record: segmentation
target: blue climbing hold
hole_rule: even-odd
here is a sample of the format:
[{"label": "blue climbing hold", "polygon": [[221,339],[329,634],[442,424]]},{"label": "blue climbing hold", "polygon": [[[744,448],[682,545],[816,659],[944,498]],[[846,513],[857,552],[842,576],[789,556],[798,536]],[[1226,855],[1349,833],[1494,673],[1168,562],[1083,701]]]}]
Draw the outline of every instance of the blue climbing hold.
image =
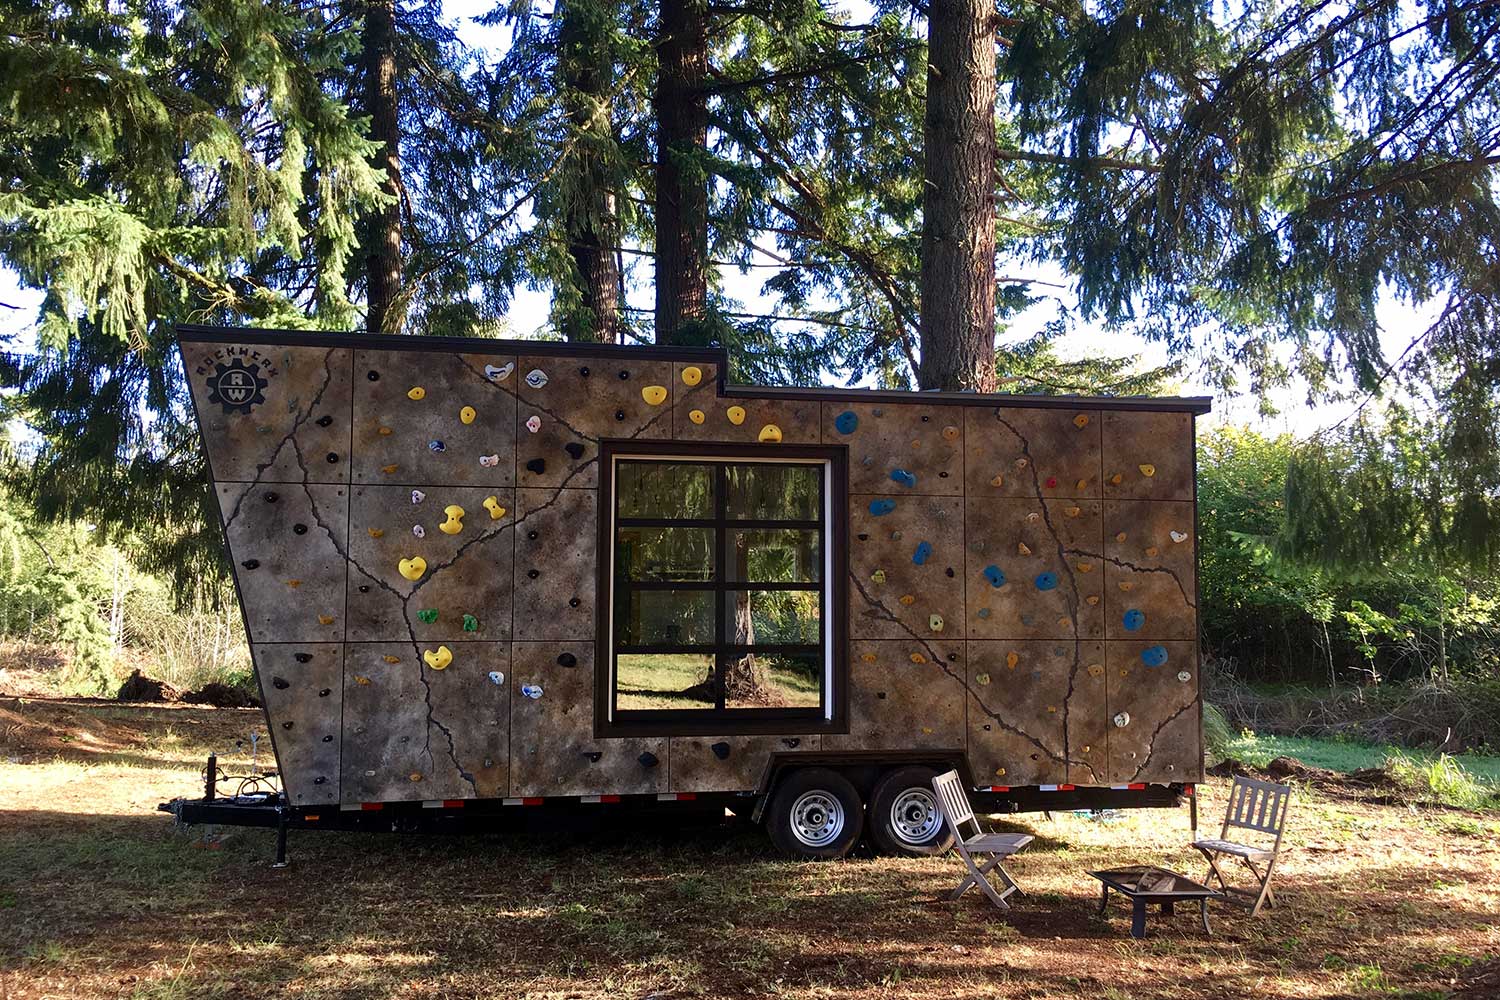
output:
[{"label": "blue climbing hold", "polygon": [[1038,590],[1043,591],[1049,591],[1056,588],[1058,584],[1058,579],[1055,573],[1049,572],[1045,572],[1038,575],[1035,579],[1035,585]]},{"label": "blue climbing hold", "polygon": [[1001,588],[1006,582],[1006,577],[1002,570],[998,567],[992,564],[985,567],[982,572],[985,578],[993,588]]},{"label": "blue climbing hold", "polygon": [[886,498],[872,500],[869,505],[869,511],[874,516],[882,516],[890,513],[895,509],[896,505],[894,500]]},{"label": "blue climbing hold", "polygon": [[1123,617],[1123,627],[1128,631],[1134,632],[1140,629],[1145,623],[1145,617],[1144,613],[1136,609],[1131,609],[1126,611]]},{"label": "blue climbing hold", "polygon": [[1157,644],[1142,651],[1141,658],[1144,664],[1149,667],[1160,667],[1166,664],[1168,660],[1168,653],[1165,647]]},{"label": "blue climbing hold", "polygon": [[914,488],[916,484],[916,479],[915,475],[905,470],[897,468],[890,473],[890,478],[895,482],[908,488]]},{"label": "blue climbing hold", "polygon": [[858,428],[858,416],[852,411],[846,410],[839,414],[834,421],[836,430],[840,433],[847,435],[852,433]]},{"label": "blue climbing hold", "polygon": [[932,546],[926,541],[921,541],[915,549],[912,559],[913,563],[919,566],[925,564],[932,552]]}]

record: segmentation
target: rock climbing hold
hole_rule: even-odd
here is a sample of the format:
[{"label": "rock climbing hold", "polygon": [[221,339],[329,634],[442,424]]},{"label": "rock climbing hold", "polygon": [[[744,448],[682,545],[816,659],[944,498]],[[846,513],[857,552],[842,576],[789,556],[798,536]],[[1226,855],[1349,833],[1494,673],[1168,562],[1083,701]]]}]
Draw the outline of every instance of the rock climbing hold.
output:
[{"label": "rock climbing hold", "polygon": [[521,689],[523,696],[529,699],[534,700],[540,699],[543,695],[543,688],[537,685],[523,685]]},{"label": "rock climbing hold", "polygon": [[381,436],[390,436],[393,432],[390,427],[382,426],[378,428],[378,434]]},{"label": "rock climbing hold", "polygon": [[1046,480],[1044,485],[1048,488],[1056,488],[1058,484],[1056,477],[1048,477]]},{"label": "rock climbing hold", "polygon": [[980,673],[975,676],[976,683],[980,685],[987,685],[991,683],[991,676],[987,673]]},{"label": "rock climbing hold", "polygon": [[890,539],[894,541],[900,541],[903,537],[903,533],[899,530],[891,531]]},{"label": "rock climbing hold", "polygon": [[872,581],[878,584],[884,584],[887,579],[886,572],[882,569],[878,569],[872,573],[871,578]]},{"label": "rock climbing hold", "polygon": [[1087,670],[1090,676],[1099,677],[1104,674],[1104,668],[1102,664],[1094,663],[1087,666]]},{"label": "rock climbing hold", "polygon": [[1167,649],[1160,645],[1154,645],[1144,650],[1141,654],[1141,660],[1147,667],[1160,667],[1166,664],[1169,658]]},{"label": "rock climbing hold", "polygon": [[294,653],[294,658],[298,663],[305,664],[311,661],[313,658],[312,654],[303,652]]},{"label": "rock climbing hold", "polygon": [[920,541],[915,550],[912,559],[913,563],[917,565],[924,565],[930,556],[932,551],[932,547],[928,541]]},{"label": "rock climbing hold", "polygon": [[1156,470],[1153,464],[1141,464],[1138,467],[1142,475],[1149,478],[1154,476]]},{"label": "rock climbing hold", "polygon": [[909,658],[912,663],[919,665],[927,663],[927,658],[920,652],[914,652],[910,654]]},{"label": "rock climbing hold", "polygon": [[515,369],[515,362],[509,362],[502,366],[485,365],[484,372],[486,378],[491,381],[504,381]]},{"label": "rock climbing hold", "polygon": [[992,588],[997,588],[1002,587],[1006,581],[1005,573],[997,566],[992,564],[987,566],[983,569],[982,574],[989,583]]},{"label": "rock climbing hold", "polygon": [[417,611],[417,616],[420,621],[429,624],[435,623],[438,619],[439,615],[439,611],[433,607],[426,609],[421,609]]},{"label": "rock climbing hold", "polygon": [[1076,518],[1080,516],[1081,512],[1081,507],[1073,506],[1065,509],[1066,515],[1070,518]]},{"label": "rock climbing hold", "polygon": [[577,658],[572,652],[563,652],[557,657],[556,662],[561,666],[567,668],[572,668],[577,666]]},{"label": "rock climbing hold", "polygon": [[540,369],[534,369],[526,374],[525,381],[528,386],[533,389],[542,389],[548,382],[548,376]]},{"label": "rock climbing hold", "polygon": [[534,434],[540,431],[541,425],[541,418],[534,414],[525,421],[525,425],[528,431]]},{"label": "rock climbing hold", "polygon": [[1017,666],[1019,662],[1019,654],[1014,651],[1009,651],[1006,656],[1006,664],[1009,669],[1014,670]]},{"label": "rock climbing hold", "polygon": [[385,475],[393,474],[398,470],[399,466],[396,464],[388,464],[390,465],[382,466],[382,471]]},{"label": "rock climbing hold", "polygon": [[1185,683],[1191,680],[1191,672],[1184,670],[1178,672],[1177,679],[1181,682]]},{"label": "rock climbing hold", "polygon": [[540,571],[534,568],[527,571],[527,575],[529,579],[536,579],[540,576]]},{"label": "rock climbing hold", "polygon": [[469,613],[462,616],[462,630],[466,632],[477,632],[479,627],[479,623],[477,618]]},{"label": "rock climbing hold", "polygon": [[264,494],[264,500],[268,503],[276,503],[279,498],[277,493],[273,491]]},{"label": "rock climbing hold", "polygon": [[862,653],[860,658],[863,662],[870,663],[876,663],[878,658],[875,653],[867,653]]},{"label": "rock climbing hold", "polygon": [[586,450],[583,444],[576,442],[570,442],[564,445],[564,450],[572,459],[576,461],[582,458]]},{"label": "rock climbing hold", "polygon": [[871,501],[868,508],[872,515],[877,517],[886,515],[894,511],[896,504],[894,500],[887,498],[879,498]]},{"label": "rock climbing hold", "polygon": [[414,401],[420,401],[425,398],[426,390],[421,386],[413,386],[407,393],[408,398]]},{"label": "rock climbing hold", "polygon": [[730,755],[731,748],[730,744],[724,741],[718,741],[711,745],[710,749],[717,759],[721,760],[727,760]]},{"label": "rock climbing hold", "polygon": [[298,523],[293,526],[293,534],[302,535],[306,534],[308,529],[306,525]]},{"label": "rock climbing hold", "polygon": [[1055,589],[1059,583],[1056,574],[1049,572],[1045,572],[1038,575],[1035,579],[1035,585],[1038,590],[1043,591],[1049,591]]},{"label": "rock climbing hold", "polygon": [[414,505],[422,503],[425,499],[426,495],[424,491],[413,489],[410,495],[411,503]]},{"label": "rock climbing hold", "polygon": [[657,766],[659,762],[658,756],[648,751],[643,753],[638,756],[637,760],[643,768],[653,768]]},{"label": "rock climbing hold", "polygon": [[293,589],[297,589],[301,586],[302,582],[300,579],[290,579],[285,582],[287,586]]},{"label": "rock climbing hold", "polygon": [[1040,520],[1040,513],[1036,511],[1030,511],[1025,516],[1025,520],[1029,523],[1038,523]]},{"label": "rock climbing hold", "polygon": [[1133,589],[1134,584],[1130,581],[1122,581],[1118,583],[1119,589],[1123,592],[1128,592]]},{"label": "rock climbing hold", "polygon": [[978,610],[977,615],[980,619],[988,619],[991,615],[992,611],[988,608],[982,608]]},{"label": "rock climbing hold", "polygon": [[446,520],[438,526],[440,531],[449,535],[455,535],[461,533],[463,527],[461,520],[465,514],[464,508],[457,505],[448,505],[444,510]]},{"label": "rock climbing hold", "polygon": [[280,690],[284,690],[290,688],[290,683],[284,679],[278,676],[273,676],[273,687]]},{"label": "rock climbing hold", "polygon": [[668,393],[666,387],[658,385],[647,385],[642,388],[641,393],[642,397],[648,405],[655,406],[659,405],[666,400]]},{"label": "rock climbing hold", "polygon": [[1159,554],[1159,549],[1154,546],[1148,546],[1144,551],[1145,555],[1150,558],[1156,558]]},{"label": "rock climbing hold", "polygon": [[1134,632],[1139,630],[1145,624],[1145,617],[1144,613],[1137,609],[1130,609],[1125,612],[1122,619],[1123,627],[1128,631]]},{"label": "rock climbing hold", "polygon": [[946,440],[951,442],[959,440],[960,435],[960,431],[958,427],[953,425],[947,425],[942,430],[942,437]]},{"label": "rock climbing hold", "polygon": [[487,456],[483,455],[479,457],[479,464],[483,467],[489,468],[497,466],[499,462],[499,458],[498,454],[492,454]]},{"label": "rock climbing hold", "polygon": [[858,427],[858,417],[853,411],[847,410],[837,415],[834,422],[835,430],[844,435],[852,434]]},{"label": "rock climbing hold", "polygon": [[408,777],[411,782],[421,782],[423,775],[419,772],[412,772]]},{"label": "rock climbing hold", "polygon": [[491,519],[496,520],[500,519],[506,512],[506,508],[500,505],[495,496],[487,496],[483,502],[483,506],[488,512]]},{"label": "rock climbing hold", "polygon": [[1113,485],[1120,485],[1123,480],[1123,475],[1116,473],[1111,476],[1109,481]]},{"label": "rock climbing hold", "polygon": [[428,446],[430,451],[434,453],[443,453],[446,449],[445,443],[440,440],[431,440]]},{"label": "rock climbing hold", "polygon": [[386,654],[382,657],[383,661],[388,664],[398,664],[402,659],[398,656]]},{"label": "rock climbing hold", "polygon": [[696,425],[700,425],[704,423],[706,419],[706,414],[700,409],[691,409],[688,415],[691,422]]},{"label": "rock climbing hold", "polygon": [[1018,542],[1017,547],[1018,556],[1029,556],[1032,554],[1032,550],[1023,542]]},{"label": "rock climbing hold", "polygon": [[939,615],[933,614],[929,616],[929,629],[934,632],[942,632],[944,627],[944,619]]},{"label": "rock climbing hold", "polygon": [[1119,728],[1123,728],[1129,725],[1130,721],[1130,715],[1126,712],[1121,712],[1114,715],[1113,720],[1114,725]]},{"label": "rock climbing hold", "polygon": [[1123,543],[1128,537],[1126,532],[1122,531],[1116,534],[1115,539],[1118,542]]},{"label": "rock climbing hold", "polygon": [[425,538],[425,528],[420,524],[416,524],[412,526],[412,532],[413,536],[419,539]]},{"label": "rock climbing hold", "polygon": [[471,425],[477,417],[477,413],[473,407],[469,406],[465,406],[461,408],[459,415],[461,423],[465,425]]},{"label": "rock climbing hold", "polygon": [[356,683],[362,686],[368,686],[371,682],[369,678],[361,675],[355,675],[355,679]]},{"label": "rock climbing hold", "polygon": [[914,488],[916,484],[916,479],[915,475],[903,469],[898,468],[891,471],[890,475],[890,479],[895,482],[908,488]]},{"label": "rock climbing hold", "polygon": [[488,679],[494,684],[498,686],[504,683],[505,676],[503,672],[499,671],[489,671],[487,674]]},{"label": "rock climbing hold", "polygon": [[1024,457],[1020,457],[1015,460],[1014,465],[1019,470],[1023,470],[1028,466],[1029,462],[1028,458]]},{"label": "rock climbing hold", "polygon": [[333,616],[325,615],[318,615],[318,620],[321,625],[332,625],[335,620]]},{"label": "rock climbing hold", "polygon": [[430,650],[423,650],[423,661],[434,670],[444,670],[452,663],[453,655],[446,645],[440,645],[436,651]]},{"label": "rock climbing hold", "polygon": [[737,426],[742,424],[746,418],[746,411],[741,407],[736,405],[729,407],[726,411],[726,416],[730,423]]},{"label": "rock climbing hold", "polygon": [[1089,415],[1080,413],[1073,418],[1073,423],[1077,428],[1081,429],[1085,427],[1089,424],[1090,420]]},{"label": "rock climbing hold", "polygon": [[544,459],[540,458],[529,460],[524,467],[533,474],[540,475],[546,472],[546,463]]},{"label": "rock climbing hold", "polygon": [[324,415],[315,422],[320,427],[326,428],[332,425],[333,419],[330,415]]},{"label": "rock climbing hold", "polygon": [[1082,561],[1076,564],[1077,570],[1082,573],[1086,573],[1091,572],[1093,567],[1092,563]]},{"label": "rock climbing hold", "polygon": [[1099,595],[1088,595],[1085,599],[1086,603],[1092,606],[1096,606],[1100,603],[1100,599]]},{"label": "rock climbing hold", "polygon": [[372,382],[377,382],[380,378],[378,371],[372,370],[367,372],[367,379]]},{"label": "rock climbing hold", "polygon": [[757,439],[762,443],[780,443],[782,440],[782,431],[776,424],[767,424],[761,428]]},{"label": "rock climbing hold", "polygon": [[691,387],[696,386],[701,382],[703,373],[700,368],[693,366],[686,366],[681,373],[681,379],[684,384]]},{"label": "rock climbing hold", "polygon": [[415,581],[421,578],[427,567],[425,560],[418,555],[409,559],[404,558],[399,561],[398,568],[401,575],[409,581]]},{"label": "rock climbing hold", "polygon": [[914,604],[915,600],[914,595],[908,594],[903,594],[898,599],[903,606],[910,606]]},{"label": "rock climbing hold", "polygon": [[996,776],[1004,777],[1007,772],[1006,768],[1002,767],[997,767],[995,771]]},{"label": "rock climbing hold", "polygon": [[1189,536],[1187,533],[1173,530],[1170,533],[1171,540],[1175,543],[1180,543],[1187,540]]},{"label": "rock climbing hold", "polygon": [[1076,484],[1076,490],[1081,492],[1087,488],[1088,480],[1085,478],[1078,480]]}]

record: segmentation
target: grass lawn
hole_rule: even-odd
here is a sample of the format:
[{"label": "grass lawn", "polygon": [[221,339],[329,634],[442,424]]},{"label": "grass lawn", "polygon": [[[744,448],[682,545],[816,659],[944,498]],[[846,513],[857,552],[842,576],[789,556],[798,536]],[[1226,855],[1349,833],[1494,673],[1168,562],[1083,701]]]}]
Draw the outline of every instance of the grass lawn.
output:
[{"label": "grass lawn", "polygon": [[[210,748],[228,754],[262,719],[254,712],[0,702],[0,998],[222,998],[611,998],[780,997],[800,1000],[998,998],[1081,1000],[1085,998],[1368,997],[1438,1000],[1500,953],[1500,813],[1388,806],[1350,789],[1297,790],[1277,886],[1282,905],[1252,922],[1236,909],[1213,907],[1214,936],[1202,936],[1193,907],[1152,920],[1146,941],[1128,937],[1128,910],[1116,900],[1102,920],[1089,868],[1150,861],[1202,873],[1188,849],[1187,811],[1128,812],[1107,821],[1068,814],[1011,816],[999,828],[1034,833],[1037,840],[1009,866],[1030,896],[1002,915],[974,893],[955,903],[942,898],[961,874],[957,860],[857,857],[829,865],[782,860],[758,830],[665,822],[648,834],[613,827],[603,806],[596,832],[425,838],[381,834],[293,833],[291,868],[272,870],[273,833],[259,830],[177,830],[154,806],[169,797],[198,794],[201,758]],[[1211,825],[1224,806],[1225,782],[1200,785],[1202,823]]]},{"label": "grass lawn", "polygon": [[[1269,760],[1279,756],[1295,757],[1306,764],[1345,773],[1367,768],[1380,767],[1387,757],[1397,754],[1416,759],[1430,759],[1432,755],[1410,750],[1352,742],[1254,734],[1244,735],[1232,741],[1228,749],[1228,755],[1262,768]],[[1469,775],[1492,785],[1500,786],[1500,757],[1460,754],[1452,757]]]},{"label": "grass lawn", "polygon": [[[618,707],[627,710],[712,707],[709,701],[685,697],[680,693],[693,688],[705,679],[711,658],[696,654],[625,654],[620,657],[618,688]],[[820,691],[817,677],[795,669],[790,669],[778,658],[762,656],[761,660],[767,682],[767,694],[782,706],[816,707],[819,703]]]}]

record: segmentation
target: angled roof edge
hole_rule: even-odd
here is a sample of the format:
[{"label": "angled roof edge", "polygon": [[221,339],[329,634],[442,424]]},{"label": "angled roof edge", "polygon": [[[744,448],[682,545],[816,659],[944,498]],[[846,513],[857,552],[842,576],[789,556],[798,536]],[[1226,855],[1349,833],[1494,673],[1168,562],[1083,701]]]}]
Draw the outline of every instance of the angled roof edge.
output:
[{"label": "angled roof edge", "polygon": [[578,356],[632,358],[647,356],[660,360],[693,361],[720,365],[721,392],[725,397],[760,398],[840,402],[930,403],[936,405],[987,405],[996,407],[1099,409],[1207,414],[1211,408],[1211,397],[1090,396],[890,390],[854,388],[764,386],[722,383],[728,364],[728,351],[722,347],[636,346],[594,343],[504,339],[413,336],[176,324],[175,329],[180,343],[245,343],[284,346],[333,347],[404,351],[449,351],[567,357]]}]

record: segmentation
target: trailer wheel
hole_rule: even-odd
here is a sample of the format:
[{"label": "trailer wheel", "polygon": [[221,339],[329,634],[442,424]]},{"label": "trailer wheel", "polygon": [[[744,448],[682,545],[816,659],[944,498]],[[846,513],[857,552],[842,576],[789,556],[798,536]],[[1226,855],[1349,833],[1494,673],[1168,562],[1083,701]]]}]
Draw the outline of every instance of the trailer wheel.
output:
[{"label": "trailer wheel", "polygon": [[936,773],[928,767],[904,766],[888,772],[877,782],[869,804],[870,839],[881,852],[889,855],[932,856],[944,853],[953,845],[952,831],[942,818],[931,782]]},{"label": "trailer wheel", "polygon": [[845,856],[859,839],[863,826],[863,804],[855,787],[841,773],[825,768],[798,768],[781,779],[769,805],[766,821],[769,834],[776,847],[790,856],[818,860],[836,859]]}]

